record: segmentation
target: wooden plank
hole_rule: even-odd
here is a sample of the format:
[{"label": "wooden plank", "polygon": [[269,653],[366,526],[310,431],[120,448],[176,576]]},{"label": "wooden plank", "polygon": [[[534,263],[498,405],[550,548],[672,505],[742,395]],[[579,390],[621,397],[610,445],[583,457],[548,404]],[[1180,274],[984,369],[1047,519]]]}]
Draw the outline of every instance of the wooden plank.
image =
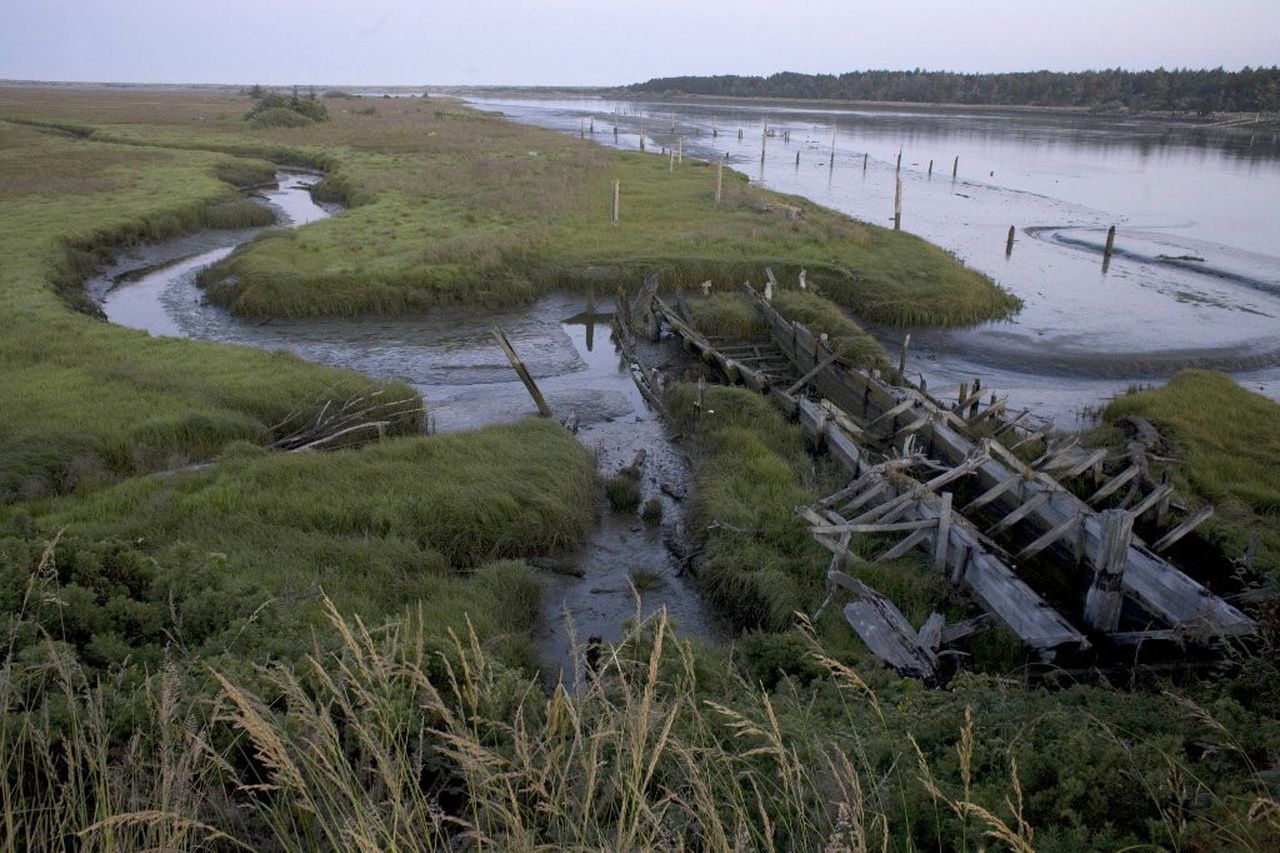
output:
[{"label": "wooden plank", "polygon": [[917,546],[930,542],[932,538],[931,530],[936,527],[936,521],[926,529],[919,529],[888,550],[877,557],[874,562],[887,562],[904,556]]},{"label": "wooden plank", "polygon": [[967,515],[973,511],[987,505],[1000,497],[1006,492],[1018,486],[1019,482],[1024,482],[1021,477],[1013,476],[998,483],[993,487],[982,494],[961,509],[961,512]]},{"label": "wooden plank", "polygon": [[945,571],[946,567],[952,517],[952,509],[953,495],[950,491],[940,495],[940,512],[934,539],[934,567],[939,571]]},{"label": "wooden plank", "polygon": [[1067,470],[1059,474],[1059,478],[1069,478],[1077,476],[1104,460],[1108,454],[1108,449],[1102,448],[1088,454],[1079,462],[1072,466]]},{"label": "wooden plank", "polygon": [[1214,506],[1210,504],[1203,507],[1154,543],[1152,550],[1156,552],[1164,551],[1211,517],[1214,513]]},{"label": "wooden plank", "polygon": [[1131,465],[1102,486],[1085,501],[1089,504],[1095,504],[1113,494],[1142,472],[1142,467],[1135,465]]},{"label": "wooden plank", "polygon": [[950,645],[958,640],[991,626],[995,621],[994,617],[987,612],[976,617],[944,627],[941,633],[940,640],[941,645]]},{"label": "wooden plank", "polygon": [[987,535],[993,537],[1007,530],[1037,510],[1050,499],[1051,493],[1047,491],[1039,491],[1034,495],[1010,512],[988,530]]},{"label": "wooden plank", "polygon": [[499,345],[536,405],[541,416],[546,417],[552,417],[553,413],[533,378],[511,344],[505,333],[499,328],[492,329],[492,335]]},{"label": "wooden plank", "polygon": [[1128,512],[1136,519],[1172,493],[1174,487],[1170,484],[1161,484]]},{"label": "wooden plank", "polygon": [[1101,632],[1114,632],[1118,627],[1123,601],[1122,587],[1124,573],[1127,567],[1127,553],[1131,541],[1134,516],[1122,510],[1107,510],[1100,515],[1103,528],[1103,555],[1096,572],[1093,583],[1087,594],[1084,614],[1086,622]]},{"label": "wooden plank", "polygon": [[838,353],[832,353],[813,367],[791,386],[787,390],[787,394],[796,394],[806,385],[819,373],[835,362],[839,357]]},{"label": "wooden plank", "polygon": [[1064,521],[1032,542],[1018,553],[1017,560],[1027,559],[1039,553],[1067,534],[1079,527],[1082,522],[1082,516],[1077,515],[1069,517]]},{"label": "wooden plank", "polygon": [[816,535],[833,535],[845,533],[864,535],[884,533],[912,531],[937,527],[937,521],[914,520],[913,521],[882,524],[857,524],[847,523],[818,525],[811,527],[810,532]]}]

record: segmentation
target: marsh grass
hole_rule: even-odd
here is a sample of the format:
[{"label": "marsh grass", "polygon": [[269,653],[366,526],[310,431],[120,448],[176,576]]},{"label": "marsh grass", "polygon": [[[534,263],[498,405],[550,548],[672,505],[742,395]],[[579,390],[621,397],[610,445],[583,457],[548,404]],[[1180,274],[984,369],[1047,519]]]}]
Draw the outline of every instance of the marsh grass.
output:
[{"label": "marsh grass", "polygon": [[[691,161],[672,173],[658,157],[604,149],[551,131],[523,126],[455,104],[436,110],[410,98],[383,101],[374,115],[336,104],[331,121],[307,128],[305,138],[292,129],[246,128],[234,117],[247,104],[243,98],[208,95],[140,97],[115,92],[96,98],[76,91],[52,100],[38,90],[10,89],[0,95],[0,115],[65,126],[90,139],[186,151],[198,149],[326,168],[352,209],[336,220],[303,228],[296,240],[264,240],[229,259],[220,270],[234,285],[215,289],[218,300],[246,316],[399,313],[450,303],[489,304],[505,296],[525,300],[553,288],[581,286],[604,275],[635,281],[656,270],[667,284],[694,285],[709,278],[725,289],[759,277],[766,264],[790,281],[805,266],[811,281],[836,303],[874,322],[954,325],[1007,316],[1018,301],[941,250],[917,238],[861,223],[798,198],[782,197],[749,184],[744,175],[728,174],[721,207],[712,204],[714,177],[709,164]],[[609,226],[610,186],[616,177],[622,184],[622,222],[616,229]]]},{"label": "marsh grass", "polygon": [[1280,568],[1280,404],[1246,390],[1222,373],[1186,369],[1161,388],[1132,392],[1108,404],[1103,416],[1109,423],[1128,413],[1147,418],[1175,443],[1174,483],[1195,510],[1200,502],[1214,502],[1216,514],[1199,529],[1231,558],[1240,557],[1254,533],[1259,536],[1259,550],[1254,563],[1255,569],[1275,574]]}]

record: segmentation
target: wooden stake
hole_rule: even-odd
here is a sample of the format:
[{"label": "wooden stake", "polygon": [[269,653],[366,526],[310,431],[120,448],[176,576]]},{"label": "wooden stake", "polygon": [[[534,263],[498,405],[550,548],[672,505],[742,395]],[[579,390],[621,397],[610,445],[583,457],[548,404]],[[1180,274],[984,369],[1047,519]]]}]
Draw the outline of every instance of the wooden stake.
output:
[{"label": "wooden stake", "polygon": [[900,230],[901,220],[902,186],[902,181],[899,177],[896,182],[894,209],[894,230]]},{"label": "wooden stake", "polygon": [[767,133],[768,129],[766,121],[762,130],[761,159],[762,165],[765,161],[766,147]]},{"label": "wooden stake", "polygon": [[929,177],[933,176],[932,175],[934,161],[932,159],[929,161],[927,175]]},{"label": "wooden stake", "polygon": [[953,175],[952,173],[953,180],[956,179],[958,172],[958,154],[953,163]]},{"label": "wooden stake", "polygon": [[1100,514],[1102,525],[1099,558],[1093,583],[1087,594],[1084,614],[1086,622],[1099,631],[1112,632],[1118,628],[1123,600],[1122,581],[1128,558],[1128,551],[1132,537],[1133,515],[1122,510],[1106,510]]},{"label": "wooden stake", "polygon": [[1006,257],[1012,256],[1011,255],[1015,239],[1015,227],[1011,225],[1008,230],[1006,246]]},{"label": "wooden stake", "polygon": [[590,124],[589,131],[593,136],[595,132],[594,125],[594,119],[593,115],[590,119]]},{"label": "wooden stake", "polygon": [[740,127],[738,130],[738,139],[741,140],[743,139],[743,131]]},{"label": "wooden stake", "polygon": [[616,227],[619,223],[620,183],[620,179],[614,179],[613,184],[611,224]]},{"label": "wooden stake", "polygon": [[864,157],[862,169],[864,173],[864,175],[867,170],[869,153],[864,152]]},{"label": "wooden stake", "polygon": [[509,341],[505,333],[499,328],[494,328],[492,332],[493,336],[504,352],[537,406],[540,415],[544,417],[552,417],[552,411],[529,372]]},{"label": "wooden stake", "polygon": [[1113,251],[1117,226],[1113,225],[1108,230],[1104,250],[1104,267],[1109,264]]},{"label": "wooden stake", "polygon": [[715,203],[717,207],[720,205],[722,196],[723,169],[723,161],[717,159],[716,168]]},{"label": "wooden stake", "polygon": [[644,153],[645,150],[645,130],[643,122],[640,127],[639,142],[639,150]]},{"label": "wooden stake", "polygon": [[795,157],[795,165],[797,169],[800,164],[800,152],[797,150]]},{"label": "wooden stake", "polygon": [[899,376],[905,378],[905,372],[911,338],[911,334],[907,334],[903,341],[898,368]]},{"label": "wooden stake", "polygon": [[902,153],[901,148],[897,154],[896,166],[895,169],[895,173],[900,173],[901,165]]}]

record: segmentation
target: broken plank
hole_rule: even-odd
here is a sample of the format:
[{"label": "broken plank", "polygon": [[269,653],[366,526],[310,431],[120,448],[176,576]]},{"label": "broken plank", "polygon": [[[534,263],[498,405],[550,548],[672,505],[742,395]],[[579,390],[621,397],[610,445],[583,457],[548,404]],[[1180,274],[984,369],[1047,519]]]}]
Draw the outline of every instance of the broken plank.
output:
[{"label": "broken plank", "polygon": [[864,535],[872,534],[911,531],[937,527],[937,521],[914,520],[913,521],[883,524],[854,524],[850,523],[814,525],[809,531],[815,535],[833,535],[847,533]]},{"label": "broken plank", "polygon": [[1164,551],[1211,517],[1214,513],[1214,506],[1210,504],[1203,507],[1176,527],[1167,533],[1152,545],[1152,550],[1156,552]]},{"label": "broken plank", "polygon": [[1113,494],[1142,472],[1142,467],[1135,465],[1131,465],[1106,483],[1087,499],[1086,503],[1095,504]]},{"label": "broken plank", "polygon": [[876,558],[874,562],[887,562],[904,556],[914,548],[931,540],[932,536],[931,529],[936,526],[936,521],[927,529],[919,529]]},{"label": "broken plank", "polygon": [[1062,537],[1078,527],[1082,522],[1082,516],[1077,515],[1069,517],[1060,524],[1036,539],[1017,554],[1017,560],[1027,559],[1039,553]]}]

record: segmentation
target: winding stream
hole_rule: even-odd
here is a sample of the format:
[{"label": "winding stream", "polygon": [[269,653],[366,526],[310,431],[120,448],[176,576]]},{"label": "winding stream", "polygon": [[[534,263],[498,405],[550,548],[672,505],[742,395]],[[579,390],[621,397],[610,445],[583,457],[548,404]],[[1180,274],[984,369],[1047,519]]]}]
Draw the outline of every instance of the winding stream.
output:
[{"label": "winding stream", "polygon": [[[434,430],[462,430],[533,415],[537,411],[489,332],[495,325],[503,328],[537,380],[554,412],[579,416],[579,440],[596,455],[599,468],[606,476],[629,464],[639,448],[647,451],[642,488],[646,499],[656,496],[663,504],[663,524],[649,527],[636,515],[620,515],[600,505],[598,523],[581,549],[548,562],[575,573],[548,573],[544,610],[535,638],[553,681],[557,669],[570,681],[575,677],[573,640],[581,644],[593,635],[616,640],[623,621],[638,612],[629,578],[637,570],[657,579],[657,585],[640,594],[640,611],[646,615],[664,606],[687,635],[720,636],[721,628],[664,543],[665,536],[682,537],[684,505],[691,477],[687,458],[671,441],[664,424],[644,403],[610,340],[611,314],[599,312],[581,295],[553,294],[525,307],[498,311],[452,308],[417,317],[241,321],[222,308],[204,303],[195,275],[263,230],[206,231],[126,252],[85,286],[111,322],[162,336],[178,336],[291,352],[320,364],[353,369],[378,379],[408,381],[424,396]],[[259,194],[259,200],[275,209],[283,226],[294,227],[326,217],[334,212],[313,202],[308,189],[319,176],[282,171],[277,187]]]}]

